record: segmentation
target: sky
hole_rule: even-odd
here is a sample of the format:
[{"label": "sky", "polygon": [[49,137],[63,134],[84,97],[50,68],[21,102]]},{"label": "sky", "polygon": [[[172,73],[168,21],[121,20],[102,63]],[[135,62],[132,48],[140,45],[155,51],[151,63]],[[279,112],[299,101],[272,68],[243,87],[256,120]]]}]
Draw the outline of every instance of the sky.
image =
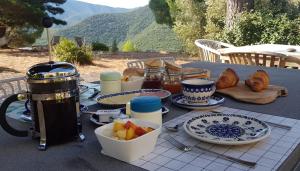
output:
[{"label": "sky", "polygon": [[96,4],[109,6],[113,7],[130,8],[134,8],[144,6],[148,4],[149,0],[78,0],[80,1]]}]

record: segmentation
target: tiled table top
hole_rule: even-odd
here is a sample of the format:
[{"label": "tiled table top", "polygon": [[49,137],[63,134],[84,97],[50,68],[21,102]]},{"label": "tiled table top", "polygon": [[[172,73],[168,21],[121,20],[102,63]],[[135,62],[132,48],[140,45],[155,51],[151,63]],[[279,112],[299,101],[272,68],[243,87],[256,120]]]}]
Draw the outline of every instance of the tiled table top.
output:
[{"label": "tiled table top", "polygon": [[[250,161],[257,162],[257,167],[252,168],[228,161],[208,152],[202,151],[195,148],[189,152],[184,152],[177,149],[171,144],[163,139],[162,137],[166,130],[163,130],[161,135],[158,140],[157,144],[154,151],[138,160],[131,163],[136,166],[149,170],[157,170],[161,171],[176,170],[188,171],[205,170],[217,171],[226,170],[234,171],[251,170],[262,170],[260,171],[276,170],[292,152],[300,141],[300,121],[298,120],[264,114],[224,107],[221,107],[216,110],[225,113],[231,113],[242,114],[255,117],[261,120],[284,124],[292,126],[292,130],[288,131],[280,128],[272,127],[272,131],[270,136],[264,140],[253,144],[238,146],[229,146],[215,145],[202,142],[192,138],[184,132],[183,128],[181,127],[180,131],[176,133],[167,132],[179,141],[192,146],[199,144],[203,147],[214,151],[220,153]],[[193,111],[164,123],[164,126],[171,126],[181,122],[189,118],[209,112],[197,111]]]},{"label": "tiled table top", "polygon": [[[236,146],[224,146],[205,143],[194,139],[185,133],[182,127],[178,133],[170,133],[173,137],[187,145],[194,145],[199,144],[203,147],[214,151],[220,153],[246,160],[258,162],[256,168],[251,168],[225,160],[215,155],[200,150],[196,148],[189,152],[183,152],[178,150],[172,145],[161,137],[158,140],[155,150],[151,153],[130,164],[149,170],[184,170],[188,171],[205,170],[217,171],[226,170],[234,171],[249,170],[263,170],[261,171],[275,170],[280,166],[296,147],[300,141],[300,120],[293,119],[275,116],[254,112],[224,107],[219,107],[217,110],[224,113],[231,113],[242,114],[254,117],[264,121],[269,121],[275,123],[285,124],[294,127],[289,131],[279,128],[272,127],[272,131],[270,137],[260,142],[248,145]],[[165,127],[167,125],[171,126],[181,122],[189,118],[209,112],[205,111],[193,111],[164,123]],[[24,110],[24,103],[16,103],[9,108],[9,116],[14,118],[19,119],[20,115]],[[91,90],[81,95],[81,103],[88,106],[96,103],[94,100],[89,100],[88,97],[92,94],[92,90]],[[99,85],[95,84],[88,84],[89,87],[99,88]],[[167,131],[163,130],[162,135]]]}]

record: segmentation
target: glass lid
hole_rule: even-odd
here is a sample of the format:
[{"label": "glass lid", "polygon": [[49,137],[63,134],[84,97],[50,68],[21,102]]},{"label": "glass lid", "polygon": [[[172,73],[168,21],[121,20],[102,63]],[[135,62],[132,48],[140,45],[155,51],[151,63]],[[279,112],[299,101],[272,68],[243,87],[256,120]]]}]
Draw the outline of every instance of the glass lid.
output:
[{"label": "glass lid", "polygon": [[27,73],[26,74],[29,79],[39,79],[37,80],[52,78],[59,78],[66,77],[75,76],[79,75],[77,70],[75,66],[69,63],[63,62],[57,62],[49,61],[51,62],[37,64],[28,69]]}]

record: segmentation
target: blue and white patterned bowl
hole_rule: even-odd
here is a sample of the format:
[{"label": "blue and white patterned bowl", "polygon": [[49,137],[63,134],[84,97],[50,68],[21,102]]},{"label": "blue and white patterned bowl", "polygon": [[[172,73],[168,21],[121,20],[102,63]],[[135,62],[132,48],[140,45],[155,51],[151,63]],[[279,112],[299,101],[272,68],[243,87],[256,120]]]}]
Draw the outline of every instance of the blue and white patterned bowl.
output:
[{"label": "blue and white patterned bowl", "polygon": [[209,98],[212,96],[215,91],[216,90],[214,81],[207,80],[203,79],[191,79],[189,80],[185,80],[181,82],[183,87],[183,94],[185,97],[186,101],[187,101],[190,103],[208,103]]}]

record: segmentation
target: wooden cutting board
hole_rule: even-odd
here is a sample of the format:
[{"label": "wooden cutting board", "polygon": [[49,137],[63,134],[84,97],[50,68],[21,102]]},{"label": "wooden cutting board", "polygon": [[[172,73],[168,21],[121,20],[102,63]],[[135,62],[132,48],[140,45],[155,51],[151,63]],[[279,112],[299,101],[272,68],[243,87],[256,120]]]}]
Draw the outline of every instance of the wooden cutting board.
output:
[{"label": "wooden cutting board", "polygon": [[265,104],[270,103],[276,100],[278,98],[276,97],[287,96],[288,94],[288,92],[286,88],[284,87],[273,85],[269,85],[269,88],[260,92],[254,92],[248,87],[243,83],[245,82],[241,82],[235,87],[217,90],[216,92],[224,94],[229,96],[235,99],[240,101],[258,104]]}]

